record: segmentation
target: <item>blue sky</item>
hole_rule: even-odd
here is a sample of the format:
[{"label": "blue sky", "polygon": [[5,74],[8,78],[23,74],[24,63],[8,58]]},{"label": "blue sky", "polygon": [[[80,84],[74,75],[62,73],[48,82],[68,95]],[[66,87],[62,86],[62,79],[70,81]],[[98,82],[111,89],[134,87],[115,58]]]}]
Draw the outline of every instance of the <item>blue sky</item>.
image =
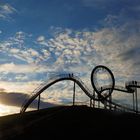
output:
[{"label": "blue sky", "polygon": [[[87,82],[90,88],[90,72],[95,66],[101,64],[105,65],[111,69],[115,75],[117,84],[120,84],[124,86],[125,81],[134,80],[140,81],[139,70],[140,72],[140,63],[139,59],[140,49],[139,42],[140,28],[140,4],[139,0],[64,0],[41,0],[37,1],[33,0],[1,0],[0,3],[0,88],[5,90],[7,92],[17,92],[30,93],[33,89],[50,76],[64,71],[73,72],[80,76],[83,81]],[[67,87],[63,91],[66,97],[70,97],[66,93],[70,90],[69,83],[60,83],[57,90],[61,90],[60,86]],[[58,91],[52,90],[55,95],[56,99],[61,100],[62,96],[55,93]]]}]

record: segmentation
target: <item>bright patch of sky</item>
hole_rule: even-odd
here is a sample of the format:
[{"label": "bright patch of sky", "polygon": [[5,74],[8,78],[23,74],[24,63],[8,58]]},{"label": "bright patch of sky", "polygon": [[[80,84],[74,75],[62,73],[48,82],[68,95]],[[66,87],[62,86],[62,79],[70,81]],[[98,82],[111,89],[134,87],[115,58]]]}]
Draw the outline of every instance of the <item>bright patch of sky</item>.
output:
[{"label": "bright patch of sky", "polygon": [[[139,70],[140,72],[140,63],[139,58],[140,48],[139,46],[140,42],[139,38],[140,34],[140,4],[139,0],[63,0],[41,0],[37,1],[33,0],[1,0],[0,3],[0,88],[5,90],[5,92],[18,92],[29,93],[43,81],[45,81],[52,75],[64,72],[71,72],[75,73],[83,79],[88,85],[92,89],[90,82],[90,73],[95,66],[101,64],[105,65],[110,68],[113,72],[117,81],[115,82],[124,86],[125,81],[134,80],[140,81]],[[67,83],[57,86],[57,90],[50,90],[55,96],[49,98],[56,102],[59,101],[66,102],[67,98],[71,98],[66,94],[70,94],[69,90],[71,89]],[[62,94],[56,94],[57,91],[62,92],[62,87],[66,87]],[[79,89],[78,92],[80,94]]]}]

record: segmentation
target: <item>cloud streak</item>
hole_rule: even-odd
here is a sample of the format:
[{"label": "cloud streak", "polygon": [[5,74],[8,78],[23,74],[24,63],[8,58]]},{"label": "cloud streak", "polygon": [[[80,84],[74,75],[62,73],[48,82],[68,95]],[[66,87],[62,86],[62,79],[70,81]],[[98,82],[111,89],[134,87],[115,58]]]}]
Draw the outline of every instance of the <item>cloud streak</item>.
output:
[{"label": "cloud streak", "polygon": [[0,4],[0,19],[4,20],[8,20],[8,21],[12,19],[11,16],[13,13],[17,13],[17,10],[13,7],[10,5],[6,3],[7,4]]}]

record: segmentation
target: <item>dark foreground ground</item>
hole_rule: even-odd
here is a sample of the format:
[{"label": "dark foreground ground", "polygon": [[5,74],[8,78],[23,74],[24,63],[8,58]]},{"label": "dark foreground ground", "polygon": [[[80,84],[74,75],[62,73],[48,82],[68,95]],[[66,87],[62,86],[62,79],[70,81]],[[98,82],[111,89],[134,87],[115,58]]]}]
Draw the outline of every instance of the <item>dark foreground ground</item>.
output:
[{"label": "dark foreground ground", "polygon": [[36,140],[34,139],[43,140],[50,140],[55,139],[59,140],[63,139],[67,140],[68,139],[83,139],[88,140],[86,139],[91,139],[91,140],[100,138],[109,139],[120,139],[124,138],[126,139],[131,137],[132,139],[136,138],[139,139],[140,135],[140,115],[130,113],[118,112],[100,109],[95,109],[85,106],[63,106],[59,107],[56,107],[45,109],[38,111],[26,112],[26,113],[22,115],[18,114],[6,116],[4,117],[0,117],[0,140]]}]

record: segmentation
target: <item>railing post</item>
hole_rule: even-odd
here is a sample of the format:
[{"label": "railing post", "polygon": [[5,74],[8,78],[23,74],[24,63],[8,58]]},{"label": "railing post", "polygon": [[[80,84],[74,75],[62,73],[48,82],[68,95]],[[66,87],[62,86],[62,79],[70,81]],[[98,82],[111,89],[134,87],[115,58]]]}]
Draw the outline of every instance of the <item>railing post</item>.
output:
[{"label": "railing post", "polygon": [[[95,106],[95,100],[93,100],[93,109]],[[95,99],[95,90],[93,90],[93,95]]]},{"label": "railing post", "polygon": [[92,99],[90,97],[90,107],[92,107]]},{"label": "railing post", "polygon": [[132,93],[133,97],[133,110],[135,110],[135,95],[134,94],[136,93]]},{"label": "railing post", "polygon": [[[112,101],[112,95],[110,95],[109,98],[109,108],[111,111],[112,107],[112,103],[111,105]],[[109,91],[109,95],[111,91],[110,92],[111,88]]]},{"label": "railing post", "polygon": [[[138,111],[138,105],[137,92],[137,88],[135,88],[135,92],[136,102],[136,114]],[[135,81],[135,85],[137,85],[137,81]]]},{"label": "railing post", "polygon": [[109,109],[112,110],[112,103],[111,105],[112,101],[112,95],[110,95],[109,100]]}]

